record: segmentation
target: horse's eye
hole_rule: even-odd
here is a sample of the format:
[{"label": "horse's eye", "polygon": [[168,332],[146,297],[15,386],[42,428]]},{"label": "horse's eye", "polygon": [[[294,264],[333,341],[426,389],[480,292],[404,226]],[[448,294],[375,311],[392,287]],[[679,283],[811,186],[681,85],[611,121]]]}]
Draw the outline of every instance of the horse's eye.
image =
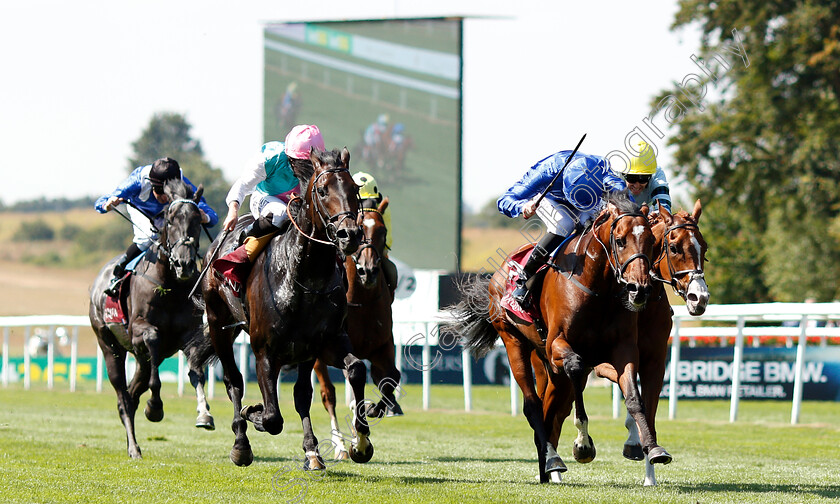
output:
[{"label": "horse's eye", "polygon": [[676,254],[678,253],[678,249],[676,245],[675,244],[671,244],[669,247],[669,250],[671,254]]},{"label": "horse's eye", "polygon": [[318,187],[317,190],[318,195],[322,197],[325,197],[327,193],[327,192],[326,188],[322,187]]},{"label": "horse's eye", "polygon": [[620,238],[616,239],[616,245],[620,248],[624,248],[625,246],[625,239],[623,238]]}]

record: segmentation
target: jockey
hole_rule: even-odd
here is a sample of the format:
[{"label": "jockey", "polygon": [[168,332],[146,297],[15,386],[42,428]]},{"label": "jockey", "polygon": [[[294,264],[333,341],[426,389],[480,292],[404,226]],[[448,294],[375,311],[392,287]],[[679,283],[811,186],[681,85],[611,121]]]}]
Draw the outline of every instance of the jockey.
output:
[{"label": "jockey", "polygon": [[365,130],[363,136],[365,152],[365,156],[369,158],[371,154],[380,143],[387,129],[389,118],[387,114],[380,114],[378,117],[376,122],[370,124]]},{"label": "jockey", "polygon": [[250,193],[250,209],[255,221],[247,233],[244,243],[232,252],[215,260],[212,266],[232,283],[237,290],[244,284],[250,269],[250,265],[288,217],[286,207],[291,198],[300,192],[299,182],[292,167],[300,164],[312,166],[309,158],[311,146],[324,151],[325,144],[319,129],[316,125],[296,125],[286,136],[285,142],[273,141],[264,144],[256,158],[247,165],[240,176],[233,184],[226,198],[228,213],[223,224],[223,230],[230,231],[235,228],[241,203]]},{"label": "jockey", "polygon": [[653,149],[645,141],[641,141],[636,144],[637,150],[640,154],[631,158],[630,165],[626,172],[619,174],[627,184],[630,193],[635,201],[640,204],[648,204],[654,211],[662,207],[671,212],[671,201],[667,178],[662,168],[658,166]]},{"label": "jockey", "polygon": [[403,123],[396,123],[391,129],[390,138],[389,151],[394,152],[398,150],[402,145],[405,141],[405,135],[404,131],[405,127]]},{"label": "jockey", "polygon": [[561,170],[572,152],[567,150],[558,152],[539,161],[526,172],[523,177],[505,192],[497,202],[498,211],[514,219],[521,213],[527,219],[535,214],[546,224],[547,232],[534,249],[517,280],[512,296],[523,308],[527,308],[526,297],[531,287],[530,283],[526,283],[560,244],[577,228],[583,228],[587,222],[595,219],[603,207],[608,192],[626,190],[626,183],[610,169],[609,162],[603,157],[577,152],[564,171],[537,206],[537,200],[557,173]]},{"label": "jockey", "polygon": [[[157,236],[152,226],[152,220],[155,219],[155,225],[159,230],[163,225],[159,216],[169,198],[164,194],[164,182],[173,179],[181,179],[195,191],[196,187],[183,175],[177,160],[166,157],[157,160],[152,164],[136,168],[112,193],[101,197],[93,204],[98,213],[105,213],[124,202],[129,202],[128,212],[134,225],[134,241],[119,259],[114,267],[112,280],[105,293],[112,296],[116,295],[115,288],[124,275],[126,266],[135,258],[150,247]],[[202,197],[199,203],[203,223],[213,227],[218,221],[217,215]]]},{"label": "jockey", "polygon": [[[388,257],[392,244],[390,206],[382,212],[383,219],[386,229],[386,239],[385,248],[382,252],[382,259],[383,271],[388,285],[393,297],[397,284],[398,278],[396,266]],[[352,176],[354,181],[359,187],[359,199],[362,204],[367,200],[373,200],[375,208],[384,199],[383,195],[379,192],[377,183],[373,176],[364,172],[358,172]],[[360,205],[360,207],[369,207],[372,205]]]}]

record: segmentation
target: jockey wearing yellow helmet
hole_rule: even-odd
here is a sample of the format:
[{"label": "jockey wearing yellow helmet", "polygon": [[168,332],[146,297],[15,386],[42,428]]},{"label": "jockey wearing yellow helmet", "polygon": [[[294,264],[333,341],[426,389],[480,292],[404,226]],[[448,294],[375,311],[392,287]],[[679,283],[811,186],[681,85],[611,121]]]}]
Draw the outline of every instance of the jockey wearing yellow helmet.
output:
[{"label": "jockey wearing yellow helmet", "polygon": [[618,173],[625,181],[632,196],[637,203],[650,205],[653,210],[658,210],[660,206],[665,208],[670,212],[672,203],[670,198],[668,181],[663,169],[658,166],[653,148],[644,141],[640,141],[634,146],[639,154],[632,157],[629,168],[624,172]]},{"label": "jockey wearing yellow helmet", "polygon": [[[382,259],[383,269],[389,288],[393,294],[397,284],[397,269],[393,262],[387,257],[392,245],[390,207],[386,207],[382,214],[383,219],[386,229],[386,241]],[[384,198],[379,189],[375,178],[370,174],[363,172],[358,172],[353,175],[354,182],[359,186],[359,198],[361,203],[367,200],[374,200],[377,206]]]}]

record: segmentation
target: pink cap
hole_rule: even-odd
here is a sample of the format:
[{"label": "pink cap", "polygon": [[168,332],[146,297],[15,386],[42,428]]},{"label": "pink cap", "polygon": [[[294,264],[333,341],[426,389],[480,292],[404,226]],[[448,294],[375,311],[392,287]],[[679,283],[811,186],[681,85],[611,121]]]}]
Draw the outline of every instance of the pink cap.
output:
[{"label": "pink cap", "polygon": [[309,159],[310,147],[315,147],[321,150],[325,150],[325,144],[320,131],[318,127],[314,125],[296,125],[288,134],[285,140],[285,151],[288,157],[299,159]]}]

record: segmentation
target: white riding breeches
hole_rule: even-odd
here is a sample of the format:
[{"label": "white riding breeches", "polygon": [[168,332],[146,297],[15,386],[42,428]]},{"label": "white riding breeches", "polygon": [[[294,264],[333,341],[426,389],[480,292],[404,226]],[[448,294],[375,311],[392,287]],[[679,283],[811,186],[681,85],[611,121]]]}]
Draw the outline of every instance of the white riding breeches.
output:
[{"label": "white riding breeches", "polygon": [[275,227],[279,227],[285,219],[286,215],[287,204],[279,198],[275,196],[268,195],[259,191],[256,191],[251,194],[250,205],[250,209],[254,218],[265,217],[271,214],[271,222]]},{"label": "white riding breeches", "polygon": [[536,210],[536,214],[545,224],[548,231],[560,236],[566,237],[570,236],[578,224],[585,226],[590,220],[594,220],[600,212],[600,206],[588,211],[583,212],[577,209],[567,202],[559,200],[552,200],[546,197],[542,199]]}]

